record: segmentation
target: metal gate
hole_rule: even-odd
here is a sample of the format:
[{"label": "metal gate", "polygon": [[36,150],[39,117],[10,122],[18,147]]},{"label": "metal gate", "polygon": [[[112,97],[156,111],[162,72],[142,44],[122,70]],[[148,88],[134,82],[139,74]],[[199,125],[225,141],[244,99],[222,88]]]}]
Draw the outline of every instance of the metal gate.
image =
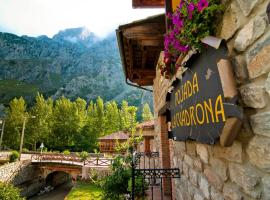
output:
[{"label": "metal gate", "polygon": [[[164,198],[164,194],[163,183],[164,179],[179,178],[180,178],[180,172],[178,168],[170,168],[168,169],[160,168],[159,163],[159,152],[148,152],[150,153],[138,152],[140,153],[135,153],[133,154],[132,165],[132,190],[131,199],[134,200],[135,198],[135,183],[136,179],[141,179],[142,181],[142,186],[144,186],[144,183],[147,183],[148,189],[148,194],[151,198],[149,199],[154,200],[158,200],[154,198],[154,188],[160,187],[159,188],[159,193],[160,191],[159,199],[163,200]],[[145,188],[142,188],[143,197],[147,196],[144,194]]]}]

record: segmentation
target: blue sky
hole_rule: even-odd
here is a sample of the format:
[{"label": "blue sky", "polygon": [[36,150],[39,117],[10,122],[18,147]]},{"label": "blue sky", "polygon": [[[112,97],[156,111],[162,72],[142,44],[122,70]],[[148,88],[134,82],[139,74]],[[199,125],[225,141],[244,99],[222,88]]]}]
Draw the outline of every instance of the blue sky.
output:
[{"label": "blue sky", "polygon": [[114,31],[118,26],[118,25],[127,23],[153,15],[164,12],[164,9],[132,9],[132,0],[0,0],[0,32],[11,32],[20,35],[27,35],[31,36],[46,35],[50,37],[57,33],[60,30],[84,26],[101,37],[105,36],[110,32]]}]

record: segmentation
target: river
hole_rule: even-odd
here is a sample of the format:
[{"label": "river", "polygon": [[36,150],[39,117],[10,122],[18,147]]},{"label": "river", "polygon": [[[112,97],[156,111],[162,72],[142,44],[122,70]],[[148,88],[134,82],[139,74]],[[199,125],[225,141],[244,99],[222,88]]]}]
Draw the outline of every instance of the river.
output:
[{"label": "river", "polygon": [[64,184],[60,186],[59,186],[54,190],[50,192],[39,196],[35,196],[29,199],[30,200],[64,200],[64,199],[67,195],[73,186],[74,185],[70,182],[68,182]]}]

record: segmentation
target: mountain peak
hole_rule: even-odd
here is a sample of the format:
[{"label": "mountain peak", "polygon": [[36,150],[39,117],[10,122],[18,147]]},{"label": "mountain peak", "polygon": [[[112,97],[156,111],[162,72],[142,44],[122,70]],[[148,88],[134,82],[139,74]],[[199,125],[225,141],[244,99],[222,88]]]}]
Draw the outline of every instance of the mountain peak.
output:
[{"label": "mountain peak", "polygon": [[59,31],[56,35],[53,36],[53,39],[58,41],[61,42],[68,42],[81,45],[81,46],[88,47],[86,48],[90,47],[98,41],[99,39],[96,35],[87,28],[85,27],[79,27],[77,28],[71,28]]}]

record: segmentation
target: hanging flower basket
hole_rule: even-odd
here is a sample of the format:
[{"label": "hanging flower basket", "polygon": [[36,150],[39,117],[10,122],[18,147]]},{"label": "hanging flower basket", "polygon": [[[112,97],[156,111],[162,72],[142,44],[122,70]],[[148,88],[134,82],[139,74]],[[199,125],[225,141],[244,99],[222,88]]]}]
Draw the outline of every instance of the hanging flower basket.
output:
[{"label": "hanging flower basket", "polygon": [[161,73],[168,78],[168,75],[174,74],[179,66],[175,66],[176,61],[181,54],[186,54],[190,50],[196,50],[200,52],[203,50],[205,44],[200,41],[207,36],[214,34],[216,29],[216,24],[215,24],[217,16],[222,12],[223,8],[219,0],[182,0],[174,13],[168,13],[167,16],[168,21],[171,21],[171,25],[164,38],[164,63],[165,65],[161,67]]}]

